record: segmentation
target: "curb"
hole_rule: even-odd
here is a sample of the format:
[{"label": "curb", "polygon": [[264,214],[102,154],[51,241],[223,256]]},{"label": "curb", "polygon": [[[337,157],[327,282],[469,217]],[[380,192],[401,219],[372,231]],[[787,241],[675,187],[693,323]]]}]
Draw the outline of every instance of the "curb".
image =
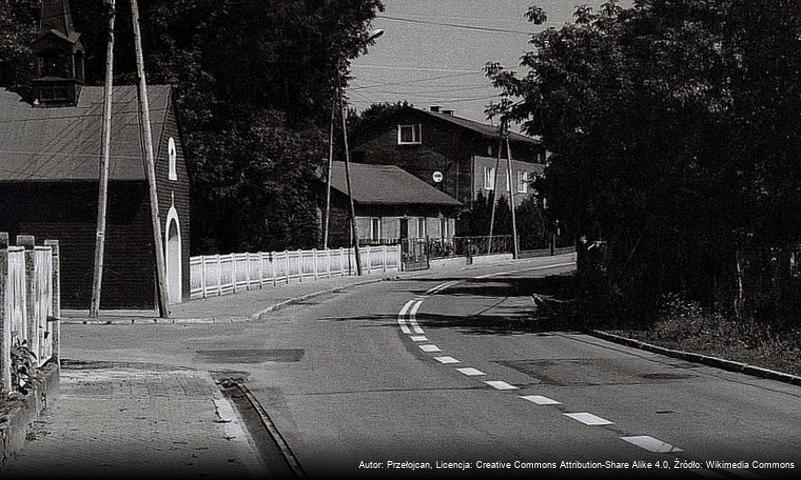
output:
[{"label": "curb", "polygon": [[108,319],[104,320],[72,319],[61,319],[60,324],[97,325],[111,325],[172,324],[204,324],[227,323],[243,323],[258,320],[261,315],[279,310],[293,304],[301,302],[314,297],[327,294],[354,287],[399,279],[402,275],[395,275],[350,283],[332,288],[313,292],[297,297],[291,298],[278,302],[249,315],[225,316],[221,318],[213,317],[183,318],[166,318],[151,317]]},{"label": "curb", "polygon": [[352,283],[334,288],[313,292],[302,296],[289,299],[269,306],[249,316],[251,320],[258,320],[261,315],[277,311],[290,305],[301,302],[314,297],[336,292],[344,289],[386,281],[391,281],[402,277],[399,275],[386,277],[358,282]]},{"label": "curb", "polygon": [[598,330],[589,329],[587,333],[601,339],[655,353],[692,362],[703,364],[725,370],[801,386],[801,376],[794,375],[748,364],[716,357],[667,348]]},{"label": "curb", "polygon": [[14,399],[3,399],[8,411],[0,417],[0,467],[5,466],[8,462],[25,444],[28,427],[48,405],[48,398],[54,398],[58,395],[60,367],[57,361],[50,360],[38,370],[37,377],[42,383],[34,385],[31,392],[22,398]]}]

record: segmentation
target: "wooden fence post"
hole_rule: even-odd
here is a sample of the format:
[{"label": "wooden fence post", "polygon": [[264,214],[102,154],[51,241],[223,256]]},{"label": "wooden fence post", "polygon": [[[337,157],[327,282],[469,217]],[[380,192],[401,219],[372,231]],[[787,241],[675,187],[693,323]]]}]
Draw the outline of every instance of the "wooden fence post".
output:
[{"label": "wooden fence post", "polygon": [[[34,274],[35,239],[34,236],[24,235],[17,235],[16,240],[17,245],[25,248],[24,254],[26,281],[25,284],[26,291],[24,296],[26,304],[26,313],[25,324],[22,331],[23,339],[27,339],[27,344],[31,351],[38,352],[38,348],[37,321],[35,317],[35,311],[34,304],[36,300],[34,297],[34,285],[36,280]],[[39,359],[37,354],[37,365]]]},{"label": "wooden fence post", "polygon": [[58,240],[45,240],[44,245],[51,247],[52,253],[52,315],[56,320],[52,322],[51,330],[52,340],[52,354],[60,368],[60,275],[60,249]]},{"label": "wooden fence post", "polygon": [[331,259],[331,250],[328,248],[326,248],[327,266],[327,278],[331,278],[332,274],[331,269],[332,264]]},{"label": "wooden fence post", "polygon": [[259,275],[259,289],[263,288],[264,280],[265,282],[264,271],[264,252],[259,251],[258,254],[258,261],[259,269],[258,267]]},{"label": "wooden fence post", "polygon": [[385,274],[388,270],[388,249],[387,245],[383,245],[382,247],[383,253],[383,271]]},{"label": "wooden fence post", "polygon": [[303,250],[299,249],[297,250],[298,256],[298,267],[299,281],[302,282],[303,280],[303,264],[302,251]]},{"label": "wooden fence post", "polygon": [[316,248],[312,248],[313,264],[314,278],[316,282],[318,279],[318,274],[317,255],[318,257]]},{"label": "wooden fence post", "polygon": [[221,296],[222,294],[222,286],[221,265],[221,261],[220,256],[219,254],[215,255],[215,256],[217,268],[216,272],[217,282],[217,296]]},{"label": "wooden fence post", "polygon": [[6,307],[5,309],[8,271],[8,248],[9,240],[8,233],[0,232],[0,392],[4,395],[11,391],[11,319],[7,317]]},{"label": "wooden fence post", "polygon": [[276,273],[276,257],[275,259],[276,252],[271,250],[270,255],[270,263],[272,275],[272,280],[273,286],[277,286]]}]

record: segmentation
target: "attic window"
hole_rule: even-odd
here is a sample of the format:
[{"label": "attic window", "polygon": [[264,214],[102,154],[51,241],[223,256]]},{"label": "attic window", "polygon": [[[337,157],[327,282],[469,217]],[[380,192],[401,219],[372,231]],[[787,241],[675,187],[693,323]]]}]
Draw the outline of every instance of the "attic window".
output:
[{"label": "attic window", "polygon": [[422,144],[421,135],[421,124],[414,124],[410,125],[398,125],[398,145],[418,144]]},{"label": "attic window", "polygon": [[176,166],[176,162],[177,152],[175,142],[173,137],[169,137],[168,144],[168,163],[169,167],[168,176],[169,180],[177,180]]}]

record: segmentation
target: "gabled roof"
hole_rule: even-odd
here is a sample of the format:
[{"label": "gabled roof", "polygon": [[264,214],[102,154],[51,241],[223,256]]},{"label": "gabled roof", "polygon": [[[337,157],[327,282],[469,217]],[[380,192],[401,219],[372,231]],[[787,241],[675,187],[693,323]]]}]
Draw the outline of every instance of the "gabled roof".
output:
[{"label": "gabled roof", "polygon": [[[75,181],[98,180],[101,155],[103,87],[85,86],[81,88],[78,105],[62,107],[36,107],[24,101],[16,93],[0,88],[0,182],[52,181]],[[113,91],[112,141],[109,174],[111,180],[145,180],[142,162],[136,86],[114,86]],[[159,142],[166,112],[169,107],[172,86],[164,85],[149,85],[148,93],[154,142]]]},{"label": "gabled roof", "polygon": [[[398,205],[421,204],[459,207],[461,203],[452,197],[396,166],[353,163],[350,163],[351,183],[354,202],[362,204]],[[331,187],[347,196],[347,188],[344,162],[333,162]]]},{"label": "gabled roof", "polygon": [[[489,138],[495,139],[499,139],[499,127],[494,125],[486,124],[456,116],[413,107],[408,107],[415,110],[450,123],[460,127],[465,128]],[[533,138],[511,131],[509,131],[509,140],[539,145],[541,142]]]}]

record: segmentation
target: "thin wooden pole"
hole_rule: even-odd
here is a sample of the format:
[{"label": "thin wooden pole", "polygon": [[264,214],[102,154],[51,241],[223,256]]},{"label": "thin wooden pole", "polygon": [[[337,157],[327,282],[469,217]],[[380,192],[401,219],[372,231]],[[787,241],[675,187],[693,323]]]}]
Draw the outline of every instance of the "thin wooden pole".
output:
[{"label": "thin wooden pole", "polygon": [[345,153],[345,167],[347,190],[349,201],[349,207],[351,224],[352,238],[356,267],[358,276],[362,276],[362,268],[360,258],[359,242],[358,231],[356,223],[354,203],[352,195],[350,168],[350,159],[348,143],[346,120],[346,107],[342,97],[342,91],[340,75],[338,70],[337,75],[337,81],[338,97],[340,102],[343,140],[343,145]]},{"label": "thin wooden pole", "polygon": [[147,91],[147,87],[142,48],[138,4],[137,0],[131,0],[132,22],[137,69],[137,93],[140,111],[142,115],[142,131],[144,138],[144,168],[149,190],[150,205],[156,264],[159,310],[161,318],[169,318],[169,310],[165,274],[165,264],[159,212],[159,207],[156,183],[154,150]]},{"label": "thin wooden pole", "polygon": [[488,242],[487,254],[491,254],[493,233],[496,210],[496,197],[498,172],[503,146],[503,139],[504,123],[503,120],[499,128],[499,142],[495,165],[493,172],[493,185],[491,199],[491,217]]},{"label": "thin wooden pole", "polygon": [[98,211],[93,283],[92,293],[89,316],[95,318],[99,316],[100,301],[102,284],[104,250],[105,240],[109,168],[112,121],[113,62],[115,10],[115,0],[107,0],[106,3],[108,19],[107,46],[104,91],[102,138],[100,174],[98,190]]},{"label": "thin wooden pole", "polygon": [[[330,125],[329,126],[329,148],[327,170],[326,193],[324,229],[324,249],[328,249],[330,217],[330,204],[331,190],[332,172],[334,148],[334,135],[337,98],[339,94],[339,84],[337,90],[337,95],[332,98]],[[336,75],[339,75],[338,70]]]},{"label": "thin wooden pole", "polygon": [[508,131],[505,131],[505,138],[507,150],[507,171],[510,194],[510,203],[512,219],[513,239],[513,258],[515,259],[519,258],[519,248],[517,235],[515,198],[515,193],[516,185],[513,181],[512,176],[513,171],[512,168],[512,155]]}]

